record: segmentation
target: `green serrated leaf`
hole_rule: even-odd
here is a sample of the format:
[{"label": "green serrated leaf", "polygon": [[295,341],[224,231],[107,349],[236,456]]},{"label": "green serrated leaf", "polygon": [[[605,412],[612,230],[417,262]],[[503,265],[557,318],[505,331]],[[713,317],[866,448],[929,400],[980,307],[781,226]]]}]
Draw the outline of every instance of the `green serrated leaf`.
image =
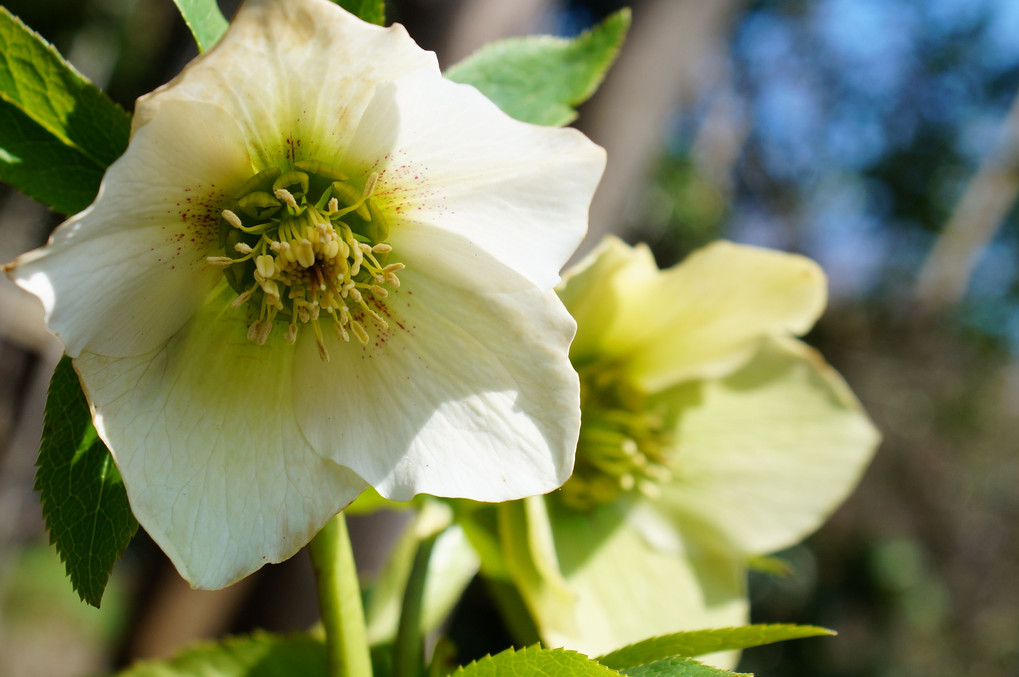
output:
[{"label": "green serrated leaf", "polygon": [[173,0],[194,38],[200,52],[206,51],[216,43],[227,29],[228,23],[217,4],[216,0]]},{"label": "green serrated leaf", "polygon": [[218,642],[194,645],[170,661],[145,661],[136,664],[124,672],[118,673],[118,677],[294,677],[328,677],[329,672],[326,648],[323,641],[307,635],[275,636],[268,633],[257,632],[250,636],[230,637]]},{"label": "green serrated leaf", "polygon": [[506,113],[522,121],[551,126],[564,126],[578,117],[575,107],[586,100],[595,92],[618,53],[630,24],[630,13],[627,8],[608,17],[598,26],[574,39],[564,39],[545,36],[517,38],[491,43],[446,71],[446,77],[457,82],[473,85],[499,106]]},{"label": "green serrated leaf", "polygon": [[129,115],[95,87],[58,54],[54,48],[4,8],[0,6],[0,99],[12,105],[61,142],[76,149],[103,168],[113,162],[127,146],[130,123]]},{"label": "green serrated leaf", "polygon": [[131,511],[122,481],[110,454],[93,427],[88,405],[70,359],[65,356],[58,365],[51,382],[46,407],[42,440],[34,489],[40,492],[44,516],[51,541],[58,551],[73,586],[83,600],[98,608],[114,564],[136,532],[138,525]]},{"label": "green serrated leaf", "polygon": [[365,21],[379,25],[385,25],[385,0],[333,0],[334,3],[354,14]]},{"label": "green serrated leaf", "polygon": [[47,43],[4,8],[0,6],[0,179],[61,213],[70,214],[85,208],[94,197],[106,168],[123,152],[129,140],[130,116],[84,78]]},{"label": "green serrated leaf", "polygon": [[697,656],[722,651],[738,650],[781,641],[815,636],[834,635],[835,631],[815,626],[784,624],[761,624],[730,628],[683,632],[648,639],[617,650],[598,658],[599,662],[614,669],[621,670],[670,658]]},{"label": "green serrated leaf", "polygon": [[488,656],[458,669],[452,677],[538,677],[542,676],[557,677],[564,675],[572,677],[608,677],[621,674],[578,653],[563,649],[547,649],[537,645],[517,651],[511,648],[494,656]]},{"label": "green serrated leaf", "polygon": [[736,673],[702,664],[690,658],[678,657],[670,658],[634,667],[621,672],[631,677],[754,677],[750,673]]}]

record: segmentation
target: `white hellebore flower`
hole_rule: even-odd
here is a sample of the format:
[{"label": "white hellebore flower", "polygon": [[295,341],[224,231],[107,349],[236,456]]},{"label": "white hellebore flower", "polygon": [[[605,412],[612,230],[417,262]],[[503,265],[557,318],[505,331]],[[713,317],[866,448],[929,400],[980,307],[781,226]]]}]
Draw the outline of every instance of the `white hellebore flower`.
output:
[{"label": "white hellebore flower", "polygon": [[369,484],[390,500],[407,500],[417,492],[498,502],[550,491],[570,476],[579,427],[578,382],[567,356],[575,325],[552,290],[560,268],[585,233],[589,202],[604,166],[604,152],[576,131],[538,127],[512,120],[473,88],[443,80],[433,53],[422,51],[398,24],[386,29],[365,23],[326,0],[248,0],[219,44],[187,66],[177,78],[137,102],[129,148],[108,170],[94,204],[59,227],[48,244],[6,266],[10,277],[43,300],[49,328],[63,340],[91,404],[95,426],[118,462],[135,515],[187,579],[198,588],[218,588],[293,554]]}]

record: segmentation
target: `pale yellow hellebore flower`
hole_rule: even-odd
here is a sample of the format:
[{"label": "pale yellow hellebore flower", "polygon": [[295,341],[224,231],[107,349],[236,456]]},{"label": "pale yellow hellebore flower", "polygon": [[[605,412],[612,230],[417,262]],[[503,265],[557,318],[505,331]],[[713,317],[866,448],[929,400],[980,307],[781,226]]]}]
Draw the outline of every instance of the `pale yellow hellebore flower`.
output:
[{"label": "pale yellow hellebore flower", "polygon": [[659,271],[649,250],[610,238],[566,276],[559,294],[579,323],[571,357],[582,379],[582,428],[574,477],[557,493],[499,506],[498,549],[475,524],[471,530],[488,575],[511,581],[522,596],[544,642],[597,656],[632,642],[677,631],[740,625],[748,621],[745,579],[749,559],[792,545],[816,529],[853,489],[876,446],[879,436],[845,383],[816,352],[791,336],[809,330],[826,305],[826,281],[816,264],[800,256],[722,242],[703,248],[672,269]]},{"label": "pale yellow hellebore flower", "polygon": [[538,127],[512,120],[474,89],[442,79],[434,54],[421,50],[398,24],[387,29],[367,24],[327,0],[247,0],[221,41],[169,83],[137,101],[129,149],[109,168],[94,204],[59,227],[48,244],[5,267],[11,278],[43,300],[49,328],[63,340],[90,402],[97,431],[115,456],[136,518],[195,587],[222,588],[268,563],[287,559],[369,484],[394,501],[420,493],[500,501],[551,491],[570,475],[579,425],[578,384],[566,353],[576,326],[552,290],[559,270],[586,230],[588,204],[604,167],[604,152],[576,131]]}]

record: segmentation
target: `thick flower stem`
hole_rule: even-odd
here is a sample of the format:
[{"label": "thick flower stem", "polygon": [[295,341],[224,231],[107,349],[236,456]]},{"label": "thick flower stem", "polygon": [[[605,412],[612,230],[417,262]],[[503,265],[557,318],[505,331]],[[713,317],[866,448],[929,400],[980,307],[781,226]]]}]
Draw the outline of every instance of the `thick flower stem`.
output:
[{"label": "thick flower stem", "polygon": [[322,621],[326,636],[331,677],[372,677],[372,667],[358,577],[344,515],[341,511],[312,540],[309,547],[316,578]]}]

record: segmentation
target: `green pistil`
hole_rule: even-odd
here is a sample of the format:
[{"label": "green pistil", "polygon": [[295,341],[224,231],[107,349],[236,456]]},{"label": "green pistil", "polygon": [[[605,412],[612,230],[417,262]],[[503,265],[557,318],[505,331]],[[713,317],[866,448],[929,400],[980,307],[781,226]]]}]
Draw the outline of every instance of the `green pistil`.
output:
[{"label": "green pistil", "polygon": [[614,502],[622,493],[637,491],[651,495],[656,494],[658,485],[671,477],[668,457],[672,447],[672,440],[666,429],[664,412],[648,408],[645,396],[631,387],[620,373],[603,371],[581,371],[582,421],[574,473],[557,494],[566,504],[576,509],[585,510]]}]

